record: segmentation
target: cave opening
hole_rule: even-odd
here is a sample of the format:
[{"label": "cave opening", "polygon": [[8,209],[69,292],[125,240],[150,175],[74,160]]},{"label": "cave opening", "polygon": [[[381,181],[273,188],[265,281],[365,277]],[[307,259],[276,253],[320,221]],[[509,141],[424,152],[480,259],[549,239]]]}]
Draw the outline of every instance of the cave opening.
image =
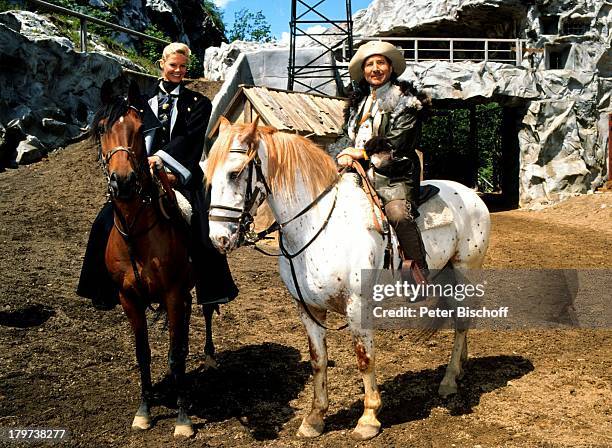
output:
[{"label": "cave opening", "polygon": [[504,106],[497,102],[482,100],[473,102],[441,100],[435,101],[432,116],[424,125],[419,147],[424,157],[424,179],[445,179],[459,182],[478,191],[491,209],[510,209],[518,207],[519,199],[519,146],[518,135],[522,115],[522,107]]}]

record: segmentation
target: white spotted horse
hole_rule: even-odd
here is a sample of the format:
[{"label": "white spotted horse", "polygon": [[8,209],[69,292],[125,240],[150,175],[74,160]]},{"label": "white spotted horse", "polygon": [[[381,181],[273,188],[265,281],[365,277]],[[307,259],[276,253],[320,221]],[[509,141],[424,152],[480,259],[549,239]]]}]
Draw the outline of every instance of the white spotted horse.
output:
[{"label": "white spotted horse", "polygon": [[[280,275],[296,302],[299,315],[307,331],[313,372],[314,394],[311,411],[303,420],[298,432],[298,436],[315,437],[322,433],[324,426],[323,418],[328,408],[327,380],[326,315],[329,310],[345,314],[351,334],[365,391],[364,412],[351,436],[363,441],[378,435],[381,425],[376,415],[381,405],[381,399],[375,377],[375,355],[372,329],[361,328],[362,283],[374,284],[376,279],[363,277],[376,275],[383,266],[387,244],[384,237],[373,224],[372,208],[366,194],[353,174],[339,175],[331,157],[311,141],[298,135],[280,132],[270,127],[257,127],[257,123],[232,125],[222,117],[219,135],[205,163],[207,181],[211,187],[210,238],[219,251],[226,253],[243,244],[248,225],[259,204],[266,199],[279,227],[279,244],[282,255],[279,259]],[[439,188],[439,197],[453,214],[448,224],[422,231],[429,268],[439,270],[449,264],[454,268],[476,269],[482,266],[488,244],[490,229],[489,210],[473,190],[455,182],[439,180],[423,182]],[[452,354],[438,392],[444,397],[457,391],[456,381],[462,374],[462,363],[467,357],[467,329],[456,328]],[[428,215],[429,201],[419,207],[420,215]],[[401,262],[395,252],[393,263],[398,266]]]}]

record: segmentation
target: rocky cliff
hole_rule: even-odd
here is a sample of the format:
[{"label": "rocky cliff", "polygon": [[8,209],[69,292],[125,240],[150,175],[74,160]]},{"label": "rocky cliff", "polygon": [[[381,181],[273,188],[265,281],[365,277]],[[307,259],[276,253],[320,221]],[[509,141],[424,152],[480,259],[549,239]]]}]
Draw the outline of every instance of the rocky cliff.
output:
[{"label": "rocky cliff", "polygon": [[48,151],[67,143],[83,134],[94,109],[99,103],[99,90],[104,80],[118,78],[124,67],[139,68],[128,60],[109,54],[75,52],[71,40],[61,36],[59,30],[46,18],[27,11],[0,13],[0,62],[4,68],[0,72],[0,122],[6,136],[0,143],[0,166],[10,166],[15,163],[30,163],[38,159]]}]

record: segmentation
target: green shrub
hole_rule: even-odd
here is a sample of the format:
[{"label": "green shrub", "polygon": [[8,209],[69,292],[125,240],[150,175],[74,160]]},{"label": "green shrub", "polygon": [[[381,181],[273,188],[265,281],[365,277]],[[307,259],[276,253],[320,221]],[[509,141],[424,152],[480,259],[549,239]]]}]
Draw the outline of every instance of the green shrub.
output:
[{"label": "green shrub", "polygon": [[477,186],[482,191],[498,191],[500,187],[500,164],[502,143],[500,130],[502,119],[502,108],[496,103],[490,103],[476,106],[476,144],[474,148],[470,138],[470,111],[466,109],[457,109],[439,110],[424,126],[419,148],[424,152],[425,162],[425,174],[427,178],[435,178],[455,180],[471,187]]}]

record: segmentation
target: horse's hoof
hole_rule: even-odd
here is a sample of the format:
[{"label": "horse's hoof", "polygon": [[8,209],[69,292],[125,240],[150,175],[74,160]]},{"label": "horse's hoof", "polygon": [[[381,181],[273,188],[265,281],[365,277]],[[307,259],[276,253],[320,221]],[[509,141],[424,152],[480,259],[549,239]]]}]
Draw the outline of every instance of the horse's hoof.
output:
[{"label": "horse's hoof", "polygon": [[456,383],[455,384],[451,384],[441,383],[438,390],[438,394],[443,398],[447,398],[450,395],[456,394],[458,389]]},{"label": "horse's hoof", "polygon": [[210,355],[205,355],[205,357],[202,363],[202,366],[203,370],[213,369],[217,369],[218,365],[214,357]]},{"label": "horse's hoof", "polygon": [[181,425],[177,425],[175,426],[174,437],[184,437],[189,438],[193,437],[195,433],[191,424],[183,424]]},{"label": "horse's hoof", "polygon": [[146,430],[150,429],[151,425],[151,421],[150,417],[146,416],[142,416],[136,415],[134,418],[132,425],[132,429],[135,430]]},{"label": "horse's hoof", "polygon": [[354,440],[361,441],[367,440],[371,439],[379,434],[381,426],[379,422],[376,422],[376,424],[366,423],[368,424],[359,423],[355,429],[351,432],[351,436]]},{"label": "horse's hoof", "polygon": [[304,438],[312,438],[320,436],[323,432],[324,429],[324,425],[323,421],[312,424],[308,423],[305,418],[297,432],[297,437]]}]

